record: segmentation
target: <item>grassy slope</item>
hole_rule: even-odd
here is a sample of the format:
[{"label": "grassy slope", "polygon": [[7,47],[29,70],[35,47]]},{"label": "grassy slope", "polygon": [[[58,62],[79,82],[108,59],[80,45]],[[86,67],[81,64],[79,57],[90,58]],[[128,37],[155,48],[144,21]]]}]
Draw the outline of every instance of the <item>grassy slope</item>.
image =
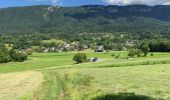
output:
[{"label": "grassy slope", "polygon": [[80,74],[81,73],[93,76],[95,78],[95,82],[93,84],[93,89],[96,90],[101,90],[105,92],[105,93],[114,92],[133,92],[137,94],[151,96],[157,98],[164,98],[168,97],[170,93],[170,89],[166,87],[170,87],[170,80],[169,82],[170,77],[169,73],[170,69],[170,65],[155,65],[153,66],[140,66],[130,67],[132,66],[126,67],[109,68],[93,69],[86,69],[80,70]]},{"label": "grassy slope", "polygon": [[[133,66],[123,67],[101,68],[91,68],[73,69],[57,70],[45,71],[44,75],[45,75],[47,79],[44,83],[44,87],[42,87],[43,95],[44,96],[37,100],[46,99],[55,100],[55,98],[60,98],[61,96],[61,90],[66,100],[82,100],[82,98],[90,99],[94,97],[107,94],[120,93],[133,93],[137,95],[144,95],[150,97],[165,99],[169,100],[168,99],[170,96],[170,89],[166,87],[170,87],[170,73],[169,75],[170,68],[170,64],[167,64],[163,65],[153,65],[155,66],[149,65],[143,65],[132,67]],[[89,80],[85,79],[88,77]],[[39,93],[41,94],[40,90]]]},{"label": "grassy slope", "polygon": [[73,63],[72,59],[71,61],[73,54],[71,53],[67,54],[51,53],[45,53],[43,54],[35,54],[29,57],[29,60],[25,62],[20,63],[14,62],[9,63],[5,64],[0,64],[0,73],[5,73],[14,72],[23,71],[32,70],[45,68],[57,66],[69,65]]},{"label": "grassy slope", "polygon": [[87,56],[90,58],[91,57],[97,57],[103,61],[96,63],[88,63],[76,65],[75,66],[73,61],[72,60],[73,55],[74,57],[75,52],[69,52],[67,53],[37,53],[31,56],[29,56],[29,60],[27,62],[19,63],[13,62],[5,64],[0,64],[0,73],[5,73],[23,71],[32,70],[50,68],[54,69],[55,68],[74,68],[93,67],[109,67],[114,66],[112,67],[123,66],[141,65],[144,62],[143,66],[144,65],[153,64],[146,61],[153,61],[157,63],[160,61],[163,61],[159,63],[165,63],[169,62],[167,63],[169,63],[170,55],[169,53],[155,53],[153,57],[152,56],[148,56],[145,58],[146,57],[131,59],[115,59],[112,57],[111,56],[112,53],[117,54],[119,54],[124,57],[125,56],[127,55],[127,52],[119,52],[101,53],[97,53],[87,52]]},{"label": "grassy slope", "polygon": [[[41,88],[37,91],[33,97],[38,100],[56,100],[56,98],[60,100],[64,99],[69,100],[80,100],[83,98],[90,99],[93,97],[99,97],[106,94],[111,93],[117,93],[121,92],[130,93],[136,93],[131,97],[139,97],[145,98],[145,96],[150,96],[156,98],[165,98],[165,99],[169,98],[170,90],[166,87],[170,87],[169,81],[170,77],[169,73],[170,69],[170,64],[164,64],[169,63],[170,57],[170,53],[154,53],[154,57],[149,55],[145,58],[141,57],[142,58],[126,59],[114,59],[111,55],[112,53],[119,54],[123,57],[127,56],[127,52],[119,52],[101,53],[97,53],[87,52],[88,57],[97,57],[101,59],[101,62],[93,63],[89,63],[74,65],[72,59],[74,52],[69,52],[67,53],[51,53],[35,54],[29,57],[29,59],[27,62],[19,63],[14,62],[0,65],[0,73],[5,73],[22,71],[33,70],[41,70],[43,72],[45,81],[43,83]],[[140,95],[146,95],[144,96],[138,96]],[[127,97],[129,98],[129,93]]]}]

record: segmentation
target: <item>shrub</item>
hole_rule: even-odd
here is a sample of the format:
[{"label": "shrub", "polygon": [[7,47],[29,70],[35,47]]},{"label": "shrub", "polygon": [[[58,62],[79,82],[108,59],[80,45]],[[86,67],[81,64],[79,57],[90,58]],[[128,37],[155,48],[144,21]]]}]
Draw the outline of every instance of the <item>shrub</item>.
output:
[{"label": "shrub", "polygon": [[9,53],[10,56],[12,61],[18,62],[22,62],[26,60],[27,60],[27,55],[21,52],[17,51],[13,49],[11,49]]},{"label": "shrub", "polygon": [[129,53],[128,54],[129,57],[134,57],[136,54],[136,50],[134,49],[130,49]]},{"label": "shrub", "polygon": [[0,63],[6,63],[10,61],[10,58],[8,49],[4,46],[3,45],[0,49]]},{"label": "shrub", "polygon": [[115,54],[111,54],[112,57],[115,57]]},{"label": "shrub", "polygon": [[119,54],[114,57],[117,59],[121,56]]},{"label": "shrub", "polygon": [[129,53],[128,54],[129,57],[135,57],[133,56],[137,55],[137,57],[141,57],[142,51],[139,49],[130,49]]},{"label": "shrub", "polygon": [[149,55],[154,56],[154,54],[152,53]]},{"label": "shrub", "polygon": [[16,53],[17,55],[16,54],[16,59],[13,61],[22,62],[24,61],[27,60],[27,55],[21,52]]},{"label": "shrub", "polygon": [[74,85],[90,85],[90,83],[93,78],[93,77],[86,75],[81,74],[79,73],[75,73],[75,74],[72,78],[71,80]]},{"label": "shrub", "polygon": [[146,55],[147,57],[147,55],[150,50],[149,45],[148,47],[148,43],[142,43],[140,46],[140,48],[142,51],[145,57]]},{"label": "shrub", "polygon": [[142,51],[139,49],[137,49],[136,52],[137,57],[141,57]]},{"label": "shrub", "polygon": [[33,50],[31,49],[27,49],[26,52],[27,55],[32,55],[33,54]]},{"label": "shrub", "polygon": [[45,49],[45,47],[38,46],[34,46],[33,48],[32,46],[32,50],[39,53],[43,53]]},{"label": "shrub", "polygon": [[79,53],[75,54],[75,56],[73,57],[73,61],[75,61],[77,63],[82,63],[87,62],[87,57],[85,53]]}]

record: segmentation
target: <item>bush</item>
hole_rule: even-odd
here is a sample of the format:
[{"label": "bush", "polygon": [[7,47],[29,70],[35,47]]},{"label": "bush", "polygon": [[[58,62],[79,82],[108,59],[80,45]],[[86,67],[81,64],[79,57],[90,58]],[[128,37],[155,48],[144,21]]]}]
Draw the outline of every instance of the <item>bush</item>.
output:
[{"label": "bush", "polygon": [[32,50],[39,53],[43,53],[45,49],[45,47],[38,46],[34,46],[33,48],[32,46]]},{"label": "bush", "polygon": [[142,51],[139,49],[137,49],[136,52],[137,57],[141,57]]},{"label": "bush", "polygon": [[27,55],[32,55],[33,54],[33,50],[31,49],[27,49],[26,52]]},{"label": "bush", "polygon": [[117,56],[115,54],[111,54],[112,58],[113,57]]},{"label": "bush", "polygon": [[136,54],[136,50],[134,49],[130,49],[129,53],[128,54],[129,57],[134,57]]},{"label": "bush", "polygon": [[27,55],[21,52],[17,51],[13,49],[11,49],[9,53],[10,56],[12,61],[18,62],[22,62],[26,60],[27,60]]},{"label": "bush", "polygon": [[115,56],[115,59],[117,59],[121,56],[119,54]]},{"label": "bush", "polygon": [[87,57],[85,53],[79,53],[75,54],[75,56],[73,57],[73,61],[75,61],[77,63],[82,63],[87,62]]},{"label": "bush", "polygon": [[17,51],[13,49],[12,48],[9,52],[8,50],[5,46],[1,46],[3,47],[0,47],[0,63],[6,63],[11,61],[22,62],[26,60],[27,60],[27,55],[21,52]]},{"label": "bush", "polygon": [[10,58],[8,49],[4,46],[3,45],[0,49],[0,63],[6,63],[10,61]]},{"label": "bush", "polygon": [[146,55],[147,57],[147,55],[150,50],[149,45],[148,47],[148,43],[142,43],[140,46],[140,48],[142,51],[145,57]]},{"label": "bush", "polygon": [[137,57],[141,57],[142,51],[139,49],[130,49],[129,53],[128,54],[129,57],[134,57],[136,54]]},{"label": "bush", "polygon": [[154,54],[152,53],[149,55],[154,56]]}]

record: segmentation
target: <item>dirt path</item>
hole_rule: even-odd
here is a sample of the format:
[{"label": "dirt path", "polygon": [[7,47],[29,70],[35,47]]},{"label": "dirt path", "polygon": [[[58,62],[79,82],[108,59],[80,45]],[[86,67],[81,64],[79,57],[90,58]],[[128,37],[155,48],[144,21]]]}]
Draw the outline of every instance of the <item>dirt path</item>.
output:
[{"label": "dirt path", "polygon": [[61,90],[59,95],[58,100],[64,100],[64,92],[65,91]]},{"label": "dirt path", "polygon": [[30,72],[24,72],[14,73],[4,74],[0,74],[0,100],[16,100],[20,97],[24,95],[26,95],[31,92],[40,85],[43,80],[43,75],[39,72],[32,71]]}]

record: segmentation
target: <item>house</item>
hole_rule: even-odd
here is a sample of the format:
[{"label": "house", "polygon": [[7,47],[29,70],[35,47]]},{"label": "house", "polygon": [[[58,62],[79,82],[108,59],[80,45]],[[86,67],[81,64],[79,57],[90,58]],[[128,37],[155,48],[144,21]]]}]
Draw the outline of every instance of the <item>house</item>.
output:
[{"label": "house", "polygon": [[55,51],[55,47],[51,47],[51,51]]},{"label": "house", "polygon": [[44,53],[46,53],[50,50],[48,49],[46,49],[45,48]]},{"label": "house", "polygon": [[84,50],[85,49],[88,49],[88,46],[87,45],[83,45]]},{"label": "house", "polygon": [[97,46],[95,52],[105,52],[104,47],[103,45],[99,45],[101,46]]},{"label": "house", "polygon": [[68,48],[66,49],[70,48],[70,45],[65,43],[64,46],[64,48]]},{"label": "house", "polygon": [[125,45],[128,46],[134,46],[134,41],[126,41]]}]

